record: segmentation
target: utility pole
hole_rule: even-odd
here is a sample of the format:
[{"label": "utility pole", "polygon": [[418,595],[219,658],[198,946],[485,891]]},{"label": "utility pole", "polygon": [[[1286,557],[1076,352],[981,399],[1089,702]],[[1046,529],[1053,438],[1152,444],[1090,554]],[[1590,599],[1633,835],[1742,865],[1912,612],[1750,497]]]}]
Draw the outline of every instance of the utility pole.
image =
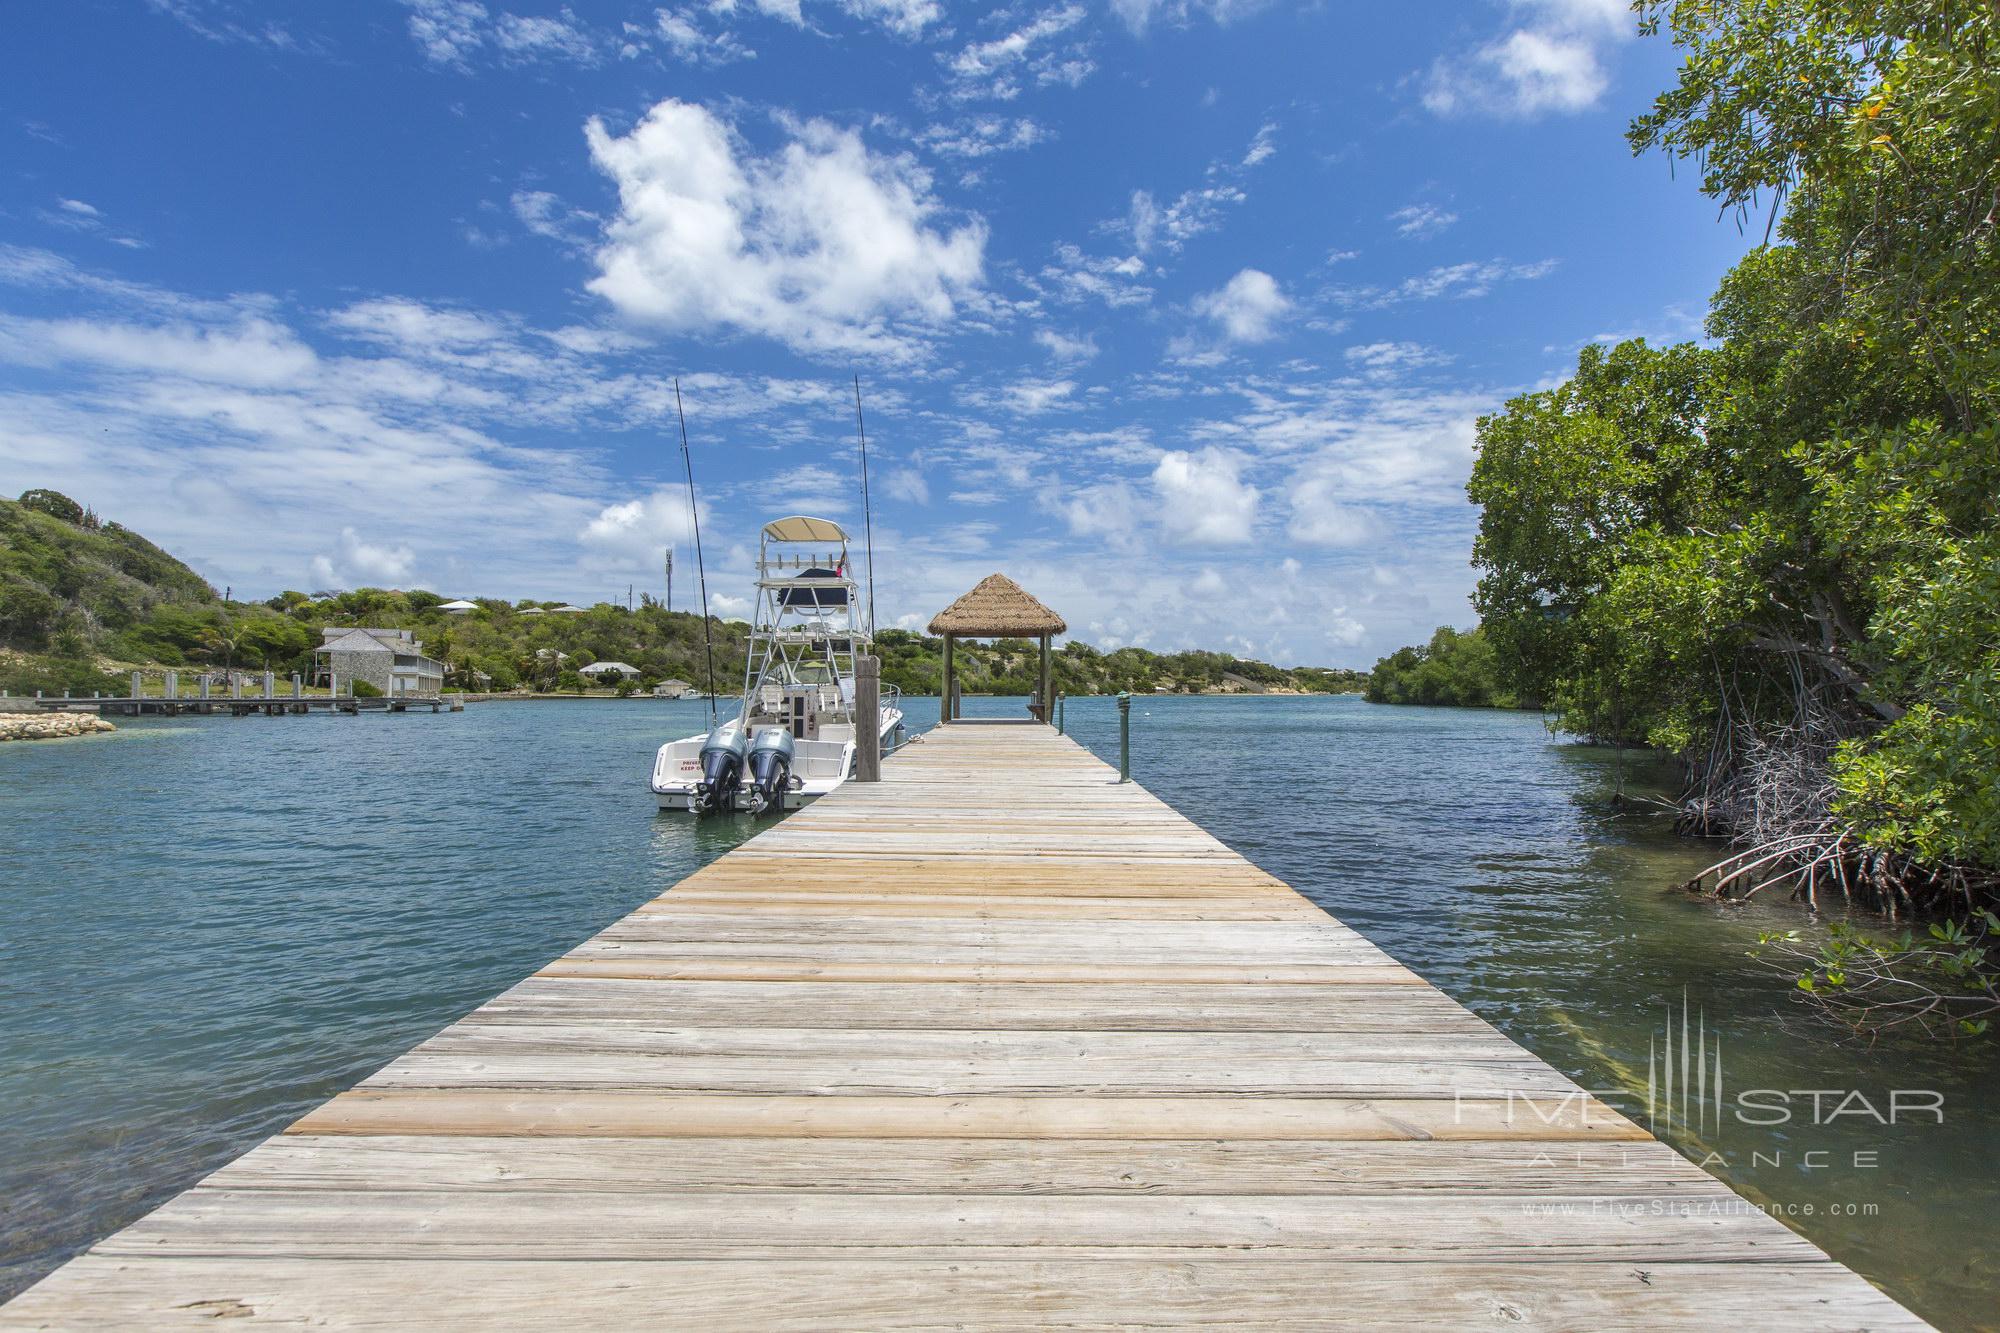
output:
[{"label": "utility pole", "polygon": [[673,568],[674,551],[672,545],[667,545],[665,553],[666,599],[665,608],[669,614],[672,610]]},{"label": "utility pole", "polygon": [[628,614],[633,608],[633,595],[634,585],[628,582],[627,604]]}]

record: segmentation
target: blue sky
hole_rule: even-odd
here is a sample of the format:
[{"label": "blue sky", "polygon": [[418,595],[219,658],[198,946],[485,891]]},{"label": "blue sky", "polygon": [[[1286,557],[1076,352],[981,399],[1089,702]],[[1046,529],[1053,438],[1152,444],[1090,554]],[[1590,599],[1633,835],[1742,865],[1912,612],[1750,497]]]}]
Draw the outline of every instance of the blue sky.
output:
[{"label": "blue sky", "polygon": [[957,8],[935,0],[693,0],[678,6],[514,0],[78,0],[12,7],[0,60],[0,490],[54,485],[161,542],[240,596],[369,584],[588,602],[659,587],[663,546],[690,562],[671,386],[679,375],[688,410],[716,610],[743,609],[757,525],[795,510],[861,523],[850,386],[861,376],[869,421],[882,623],[918,624],[989,571],[1010,572],[1100,646],[1213,647],[1288,663],[1360,665],[1442,623],[1469,624],[1471,510],[1463,495],[1476,416],[1561,375],[1591,339],[1696,337],[1707,294],[1748,242],[1659,157],[1632,158],[1622,128],[1672,76],[1673,52],[1613,0],[1421,0],[1395,5],[1120,0]]}]

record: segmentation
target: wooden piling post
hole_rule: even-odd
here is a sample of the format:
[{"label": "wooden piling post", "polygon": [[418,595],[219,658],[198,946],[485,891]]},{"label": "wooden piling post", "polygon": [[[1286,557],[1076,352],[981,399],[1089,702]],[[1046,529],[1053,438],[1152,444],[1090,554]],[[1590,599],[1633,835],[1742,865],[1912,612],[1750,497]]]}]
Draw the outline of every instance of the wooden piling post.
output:
[{"label": "wooden piling post", "polygon": [[1130,782],[1129,744],[1131,696],[1129,692],[1121,691],[1118,697],[1120,743],[1119,783]]},{"label": "wooden piling post", "polygon": [[855,699],[856,781],[873,783],[881,781],[880,708],[880,659],[872,655],[858,655],[855,660]]}]

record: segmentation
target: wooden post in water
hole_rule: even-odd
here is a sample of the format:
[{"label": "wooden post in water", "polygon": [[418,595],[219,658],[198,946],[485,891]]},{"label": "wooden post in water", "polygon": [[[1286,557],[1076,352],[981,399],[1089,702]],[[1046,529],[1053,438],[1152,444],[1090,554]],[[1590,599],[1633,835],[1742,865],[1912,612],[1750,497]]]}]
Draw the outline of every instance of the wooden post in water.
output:
[{"label": "wooden post in water", "polygon": [[295,672],[291,674],[291,697],[296,700],[303,697],[302,679],[299,673]]},{"label": "wooden post in water", "polygon": [[872,655],[860,655],[855,660],[855,699],[856,781],[872,783],[881,781],[880,706],[880,659]]},{"label": "wooden post in water", "polygon": [[168,670],[165,675],[164,686],[164,697],[171,700],[179,698],[178,685],[178,672],[174,670]]},{"label": "wooden post in water", "polygon": [[134,670],[131,674],[131,697],[136,700],[143,696],[143,680],[142,673]]},{"label": "wooden post in water", "polygon": [[267,669],[263,674],[263,695],[266,700],[275,699],[275,676],[273,671]]},{"label": "wooden post in water", "polygon": [[1130,770],[1129,749],[1131,693],[1121,691],[1117,698],[1119,713],[1120,744],[1119,783],[1130,782]]}]

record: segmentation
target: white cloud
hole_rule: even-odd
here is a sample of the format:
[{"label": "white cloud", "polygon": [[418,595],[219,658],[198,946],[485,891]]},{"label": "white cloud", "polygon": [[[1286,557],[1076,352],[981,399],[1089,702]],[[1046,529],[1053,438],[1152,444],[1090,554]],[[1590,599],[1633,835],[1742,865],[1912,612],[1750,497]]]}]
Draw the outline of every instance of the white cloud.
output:
[{"label": "white cloud", "polygon": [[525,16],[503,11],[494,13],[478,0],[403,0],[411,10],[407,29],[429,63],[468,72],[476,58],[491,52],[502,64],[515,65],[554,60],[586,65],[596,64],[601,55],[599,38],[567,7],[555,15]]},{"label": "white cloud", "polygon": [[625,136],[614,135],[594,117],[585,128],[593,160],[619,186],[620,212],[606,227],[590,289],[628,315],[680,332],[730,328],[777,339],[799,351],[861,353],[908,359],[917,353],[924,333],[953,319],[957,301],[976,292],[982,279],[986,228],[977,218],[946,231],[926,173],[912,159],[872,154],[855,131],[815,120],[793,127],[791,143],[768,157],[756,157],[726,123],[702,106],[671,100],[660,102]]},{"label": "white cloud", "polygon": [[1238,165],[1246,169],[1257,166],[1274,155],[1277,151],[1275,141],[1278,125],[1273,121],[1262,126],[1254,137],[1251,145]]},{"label": "white cloud", "polygon": [[953,98],[961,101],[979,99],[1007,101],[1021,96],[1024,82],[1031,81],[1038,86],[1079,86],[1095,69],[1087,40],[1065,40],[1065,35],[1082,23],[1087,14],[1081,5],[1072,3],[1040,12],[1030,20],[999,37],[966,45],[957,54],[944,58]]},{"label": "white cloud", "polygon": [[1292,304],[1272,277],[1261,270],[1247,268],[1240,271],[1221,288],[1197,297],[1193,307],[1197,314],[1217,324],[1229,340],[1241,343],[1262,342],[1273,336],[1275,324],[1291,310]]},{"label": "white cloud", "polygon": [[897,35],[907,38],[917,37],[930,25],[942,18],[942,10],[936,0],[839,0],[840,8],[851,16],[878,23]]},{"label": "white cloud", "polygon": [[1152,299],[1152,289],[1140,281],[1146,275],[1146,265],[1136,256],[1088,256],[1072,243],[1060,243],[1055,248],[1056,260],[1039,271],[1035,285],[1063,303],[1073,304],[1095,299],[1113,308],[1146,304]]},{"label": "white cloud", "polygon": [[1049,497],[1044,503],[1062,517],[1071,535],[1102,540],[1115,547],[1129,546],[1136,538],[1140,508],[1138,500],[1130,487],[1121,481],[1053,487],[1043,493]]},{"label": "white cloud", "polygon": [[1343,355],[1349,363],[1370,371],[1389,371],[1444,364],[1453,359],[1448,355],[1412,341],[1370,343],[1348,348]]},{"label": "white cloud", "polygon": [[1159,504],[1159,519],[1165,538],[1174,544],[1226,545],[1246,543],[1251,537],[1261,492],[1241,479],[1241,460],[1231,452],[1209,446],[1197,452],[1174,450],[1165,453],[1156,465],[1151,478]]},{"label": "white cloud", "polygon": [[533,234],[558,241],[570,247],[580,247],[586,243],[592,234],[593,225],[602,220],[596,214],[569,206],[552,192],[535,190],[516,190],[510,198],[510,205],[517,218],[527,230]]},{"label": "white cloud", "polygon": [[1612,45],[1637,34],[1637,20],[1625,0],[1512,0],[1513,27],[1470,53],[1439,58],[1430,69],[1421,98],[1427,108],[1437,115],[1476,113],[1528,117],[1554,112],[1572,113],[1595,105],[1610,83],[1606,62]]},{"label": "white cloud", "polygon": [[417,559],[415,551],[407,545],[386,545],[364,541],[352,526],[340,530],[336,555],[316,554],[309,564],[315,582],[322,587],[355,586],[400,586],[410,581]]},{"label": "white cloud", "polygon": [[966,389],[959,394],[963,401],[978,408],[1001,411],[1011,415],[1037,415],[1074,406],[1072,399],[1078,386],[1069,379],[1045,381],[1017,379],[997,389]]},{"label": "white cloud", "polygon": [[79,200],[64,198],[60,198],[57,205],[64,211],[90,218],[96,218],[100,216],[100,210],[89,204]]},{"label": "white cloud", "polygon": [[1292,513],[1287,526],[1288,535],[1301,542],[1322,547],[1354,548],[1376,544],[1386,537],[1387,529],[1370,509],[1340,502],[1338,481],[1333,477],[1315,472],[1295,480],[1289,492]]},{"label": "white cloud", "polygon": [[1034,339],[1058,361],[1068,364],[1077,364],[1091,360],[1098,355],[1099,349],[1094,337],[1088,334],[1077,336],[1066,335],[1051,329],[1044,328],[1036,331]]},{"label": "white cloud", "polygon": [[1221,227],[1226,208],[1244,203],[1250,197],[1238,182],[1275,154],[1276,123],[1262,125],[1239,160],[1212,160],[1204,174],[1210,183],[1184,191],[1163,206],[1150,191],[1141,189],[1132,193],[1125,218],[1106,224],[1103,229],[1129,234],[1138,253],[1144,255],[1157,247],[1177,254],[1193,238]]},{"label": "white cloud", "polygon": [[1427,239],[1444,231],[1458,220],[1457,214],[1426,204],[1412,204],[1388,214],[1388,220],[1396,224],[1397,234],[1414,239]]},{"label": "white cloud", "polygon": [[969,116],[953,122],[934,121],[917,134],[916,141],[943,156],[960,159],[976,159],[1000,153],[1025,149],[1053,137],[1050,130],[1031,119],[991,115]]},{"label": "white cloud", "polygon": [[692,541],[692,525],[686,492],[662,487],[645,496],[603,507],[578,533],[578,541],[613,558],[619,567],[642,570],[648,573],[661,566],[668,545],[686,545]]},{"label": "white cloud", "polygon": [[1547,276],[1557,268],[1557,261],[1550,259],[1523,263],[1496,259],[1488,261],[1471,261],[1434,267],[1389,288],[1366,286],[1334,286],[1325,292],[1327,299],[1349,308],[1380,309],[1406,302],[1446,298],[1469,299],[1483,297],[1503,282],[1537,280]]},{"label": "white cloud", "polygon": [[919,505],[929,504],[931,496],[929,485],[922,471],[914,466],[892,470],[885,479],[885,489],[892,498]]},{"label": "white cloud", "polygon": [[656,11],[655,25],[658,35],[670,53],[683,62],[708,66],[717,66],[755,57],[755,53],[728,31],[710,33],[705,29],[700,15],[691,8],[663,9]]},{"label": "white cloud", "polygon": [[1111,9],[1137,34],[1142,34],[1155,22],[1185,23],[1194,13],[1204,13],[1219,24],[1225,24],[1263,8],[1266,0],[1111,0]]}]

